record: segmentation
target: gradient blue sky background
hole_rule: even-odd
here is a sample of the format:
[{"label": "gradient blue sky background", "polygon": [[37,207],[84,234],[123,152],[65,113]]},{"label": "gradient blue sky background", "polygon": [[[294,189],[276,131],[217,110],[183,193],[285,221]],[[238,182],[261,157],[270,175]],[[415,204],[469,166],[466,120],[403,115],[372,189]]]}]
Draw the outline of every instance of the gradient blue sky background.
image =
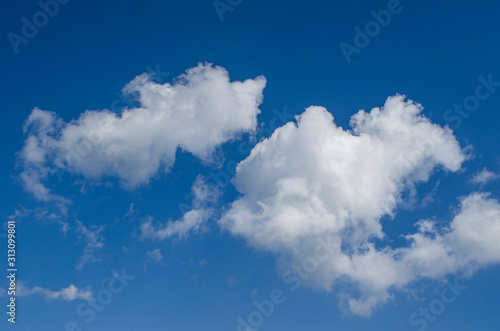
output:
[{"label": "gradient blue sky background", "polygon": [[[128,192],[120,187],[89,187],[81,193],[82,178],[65,173],[60,181],[53,177],[47,184],[54,192],[73,200],[65,220],[73,228],[78,220],[88,227],[107,225],[102,232],[105,246],[95,254],[99,261],[89,263],[81,270],[75,268],[86,242],[71,230],[64,234],[59,224],[40,211],[56,212],[54,206],[35,200],[20,184],[17,154],[25,142],[22,127],[34,106],[55,112],[67,122],[89,109],[108,109],[118,99],[117,112],[125,102],[119,91],[137,75],[159,68],[156,79],[167,82],[198,63],[207,61],[226,68],[232,80],[243,80],[263,75],[268,79],[258,120],[265,129],[273,117],[273,109],[299,115],[309,105],[324,105],[334,116],[337,124],[347,129],[350,117],[359,110],[382,106],[387,97],[400,92],[424,106],[424,114],[439,125],[453,124],[444,118],[445,111],[474,93],[480,75],[500,82],[499,3],[494,1],[401,1],[402,11],[348,63],[338,45],[342,42],[353,43],[355,25],[362,27],[372,19],[369,11],[387,8],[387,1],[243,1],[220,20],[211,1],[72,1],[60,7],[57,15],[15,54],[6,34],[21,32],[23,15],[29,18],[41,9],[35,0],[4,2],[0,12],[2,72],[1,170],[1,217],[4,222],[17,211],[25,211],[18,219],[18,277],[29,287],[39,286],[55,291],[73,284],[81,289],[90,286],[95,293],[106,287],[113,270],[125,270],[136,277],[88,324],[75,311],[80,301],[47,300],[40,294],[19,297],[17,324],[11,326],[2,309],[1,330],[63,330],[68,321],[75,321],[84,330],[236,330],[238,316],[246,317],[254,308],[251,301],[268,299],[273,288],[283,289],[288,300],[257,330],[418,330],[407,322],[411,314],[438,296],[443,284],[423,279],[417,299],[398,291],[392,301],[375,310],[371,318],[344,314],[334,294],[303,287],[291,293],[283,283],[273,255],[247,246],[245,240],[231,235],[210,219],[207,232],[180,239],[173,238],[158,242],[139,240],[138,226],[147,214],[161,221],[180,218],[182,204],[190,204],[190,188],[197,175],[220,171],[205,165],[189,153],[177,152],[177,159],[171,173],[160,175],[148,185]],[[413,223],[425,217],[450,217],[459,197],[483,188],[499,198],[498,180],[481,187],[470,182],[473,175],[485,168],[500,173],[499,144],[500,88],[453,131],[462,148],[471,144],[474,156],[459,173],[439,173],[417,188],[420,199],[439,183],[437,197],[429,204],[398,209],[397,223],[384,223],[384,230],[394,238],[413,229]],[[468,288],[429,326],[427,330],[498,330],[499,265],[489,267],[462,281]],[[237,152],[238,141],[222,146],[226,161],[241,161],[248,155]],[[238,194],[231,184],[225,186],[219,208],[225,208]],[[160,249],[165,258],[159,263],[147,262],[147,252]],[[255,146],[246,134],[241,139]],[[0,297],[3,308],[9,298]],[[132,203],[134,212],[127,214]],[[259,137],[270,135],[264,131]]]}]

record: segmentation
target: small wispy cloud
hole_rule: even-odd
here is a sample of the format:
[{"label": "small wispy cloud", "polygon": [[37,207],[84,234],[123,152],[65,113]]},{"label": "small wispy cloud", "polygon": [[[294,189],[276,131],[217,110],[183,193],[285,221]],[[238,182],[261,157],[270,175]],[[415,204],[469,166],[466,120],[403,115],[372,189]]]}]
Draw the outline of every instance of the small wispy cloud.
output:
[{"label": "small wispy cloud", "polygon": [[480,184],[483,185],[487,183],[497,179],[499,176],[496,174],[490,171],[486,168],[483,169],[483,170],[477,173],[472,177],[471,182],[476,184]]},{"label": "small wispy cloud", "polygon": [[169,221],[165,224],[160,224],[151,217],[147,217],[140,227],[141,235],[141,239],[163,240],[175,236],[182,238],[192,233],[196,233],[203,230],[204,225],[209,218],[213,215],[213,208],[209,206],[217,201],[221,194],[220,190],[214,185],[207,184],[202,176],[198,176],[193,184],[191,189],[192,201],[192,209],[184,213],[182,217],[175,221]]},{"label": "small wispy cloud", "polygon": [[160,249],[156,249],[152,251],[149,251],[146,253],[148,262],[156,263],[160,263],[164,258],[164,257],[162,254]]},{"label": "small wispy cloud", "polygon": [[40,294],[47,300],[62,300],[66,301],[81,300],[93,300],[94,295],[90,287],[88,287],[81,289],[72,284],[67,287],[62,289],[58,291],[54,291],[44,288],[37,286],[30,288],[26,286],[21,282],[17,284],[16,296],[29,296],[33,295]]},{"label": "small wispy cloud", "polygon": [[95,262],[101,260],[95,257],[96,253],[104,246],[104,239],[101,233],[104,229],[106,225],[102,225],[98,227],[94,227],[90,229],[83,225],[80,221],[76,221],[77,227],[75,230],[76,234],[82,237],[86,244],[81,257],[76,266],[76,269],[79,270],[83,268],[88,262]]},{"label": "small wispy cloud", "polygon": [[193,194],[193,199],[192,203],[194,208],[201,208],[207,205],[207,204],[216,203],[222,194],[222,191],[216,185],[208,184],[204,177],[200,175],[198,175],[195,180],[192,186],[191,191],[192,196]]},{"label": "small wispy cloud", "polygon": [[164,225],[159,225],[155,223],[152,217],[148,217],[145,222],[142,223],[140,227],[141,233],[141,239],[165,240],[164,239],[176,236],[180,238],[186,237],[189,233],[195,233],[199,232],[211,213],[207,210],[203,209],[199,210],[195,209],[184,214],[182,218],[176,221],[169,221]]},{"label": "small wispy cloud", "polygon": [[125,217],[129,217],[133,215],[135,212],[134,203],[131,203],[129,207],[129,209],[125,215]]},{"label": "small wispy cloud", "polygon": [[26,218],[33,219],[39,221],[44,224],[53,224],[55,223],[61,225],[61,231],[66,235],[70,227],[68,223],[63,214],[57,213],[47,207],[38,207],[31,209],[27,208],[20,204],[19,204],[15,210],[8,218],[11,219],[15,219],[16,221],[20,221]]}]

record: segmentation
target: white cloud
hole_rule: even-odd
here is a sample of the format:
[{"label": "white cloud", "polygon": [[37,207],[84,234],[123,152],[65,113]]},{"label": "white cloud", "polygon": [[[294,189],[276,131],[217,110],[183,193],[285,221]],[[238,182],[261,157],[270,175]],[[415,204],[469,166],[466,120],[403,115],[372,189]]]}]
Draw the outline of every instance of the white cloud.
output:
[{"label": "white cloud", "polygon": [[81,257],[76,266],[76,269],[79,270],[83,268],[88,262],[92,262],[101,261],[95,256],[104,246],[104,239],[101,233],[105,227],[104,225],[90,229],[83,225],[80,221],[76,221],[77,226],[75,230],[75,233],[83,238],[86,244]]},{"label": "white cloud", "polygon": [[126,214],[125,213],[125,217],[129,217],[133,215],[135,213],[134,204],[135,203],[131,203],[129,206],[129,208]]},{"label": "white cloud", "polygon": [[242,82],[230,82],[228,74],[224,68],[207,64],[200,64],[178,77],[173,83],[158,84],[147,74],[139,75],[122,90],[137,97],[140,107],[123,110],[119,115],[108,110],[89,110],[67,124],[54,113],[35,108],[24,125],[24,131],[27,136],[24,146],[19,156],[23,170],[20,176],[25,188],[41,201],[57,201],[62,205],[69,204],[68,200],[51,193],[44,183],[49,177],[62,169],[83,176],[88,179],[98,180],[106,176],[117,177],[126,188],[134,188],[147,183],[159,172],[168,172],[174,163],[176,150],[180,148],[196,156],[204,162],[212,162],[213,153],[219,146],[243,133],[255,131],[266,80],[262,76]]},{"label": "white cloud", "polygon": [[156,249],[152,251],[148,251],[146,254],[148,259],[148,261],[155,263],[159,263],[163,260],[164,256],[162,254],[160,249]]},{"label": "white cloud", "polygon": [[391,298],[391,290],[400,289],[411,286],[411,282],[424,278],[441,280],[450,274],[469,276],[479,269],[493,264],[500,263],[500,249],[497,243],[497,239],[500,234],[500,203],[496,200],[483,193],[474,193],[462,198],[459,208],[449,225],[439,229],[435,222],[424,220],[417,223],[418,233],[406,236],[410,246],[392,249],[388,247],[377,251],[371,245],[368,252],[352,257],[352,262],[345,273],[361,288],[361,296],[356,298],[348,298],[349,309],[356,314],[369,315],[373,308]]},{"label": "white cloud", "polygon": [[191,190],[193,199],[192,203],[195,208],[199,208],[208,204],[215,203],[220,197],[222,193],[219,187],[215,185],[207,183],[206,178],[200,175],[198,175],[195,180],[192,186]]},{"label": "white cloud", "polygon": [[[410,246],[401,248],[379,247],[374,244],[387,238],[382,229],[381,218],[386,215],[393,217],[405,191],[412,190],[418,183],[427,181],[432,173],[438,169],[457,172],[467,157],[448,127],[439,127],[421,114],[422,107],[398,95],[387,99],[383,108],[374,108],[368,113],[361,110],[351,118],[351,130],[345,130],[335,125],[332,115],[321,107],[310,107],[297,118],[297,124],[291,122],[276,130],[271,137],[256,145],[247,159],[239,163],[233,181],[241,195],[220,220],[220,224],[236,235],[243,236],[252,246],[278,254],[280,268],[284,270],[305,261],[314,254],[318,246],[318,238],[329,237],[329,257],[312,273],[301,280],[309,285],[329,290],[340,284],[348,284],[349,291],[340,294],[348,309],[355,314],[369,315],[373,309],[391,298],[391,290],[405,287],[411,282],[422,277],[439,278],[449,272],[464,271],[471,272],[475,267],[497,262],[500,252],[489,239],[497,235],[499,203],[482,195],[474,194],[462,200],[461,208],[448,229],[436,229],[434,222],[420,221],[417,234],[407,236]],[[488,240],[478,240],[489,233]]]},{"label": "white cloud", "polygon": [[333,116],[322,107],[310,107],[299,117],[297,125],[291,122],[276,130],[271,137],[257,144],[248,158],[238,164],[234,181],[237,189],[244,196],[234,202],[222,222],[236,234],[252,234],[249,239],[259,245],[271,249],[294,243],[297,238],[329,231],[336,232],[351,227],[356,231],[350,235],[353,245],[360,240],[383,235],[378,221],[381,216],[392,213],[403,191],[422,181],[426,181],[436,166],[451,171],[457,171],[465,157],[450,129],[439,127],[420,114],[421,107],[411,102],[405,102],[403,96],[396,96],[388,99],[383,109],[375,108],[369,113],[362,111],[353,116],[351,121],[352,131],[347,131],[333,124]]},{"label": "white cloud", "polygon": [[412,266],[415,272],[425,277],[442,277],[448,273],[460,270],[470,273],[481,267],[500,262],[500,247],[497,242],[500,235],[500,205],[497,200],[490,198],[486,193],[474,193],[461,199],[460,209],[453,219],[450,225],[443,229],[437,229],[435,222],[425,221],[420,221],[418,233],[406,237],[411,241],[411,246],[400,250],[404,257],[402,261]]},{"label": "white cloud", "polygon": [[205,222],[213,215],[213,208],[209,207],[208,205],[217,201],[221,193],[219,189],[215,185],[207,184],[203,177],[199,175],[196,179],[191,188],[192,202],[192,209],[185,212],[179,220],[173,221],[168,221],[164,224],[157,224],[152,217],[147,217],[140,227],[141,235],[141,239],[163,240],[175,236],[182,238],[191,233],[196,233],[203,230]]},{"label": "white cloud", "polygon": [[203,224],[204,224],[211,214],[209,210],[203,209],[193,209],[193,210],[186,212],[181,219],[174,221],[169,221],[165,224],[155,224],[154,220],[149,216],[140,226],[141,234],[141,239],[163,240],[175,236],[182,238],[186,236],[190,233],[196,233],[201,230]]},{"label": "white cloud", "polygon": [[58,299],[66,301],[81,300],[92,300],[94,295],[93,294],[89,287],[83,289],[79,289],[72,284],[67,287],[62,289],[58,291],[53,291],[38,286],[31,288],[26,287],[23,283],[18,283],[17,286],[16,296],[27,296],[37,294],[42,294],[46,300],[52,300],[59,300]]},{"label": "white cloud", "polygon": [[498,178],[498,175],[492,172],[485,168],[483,170],[475,174],[471,180],[471,182],[475,183],[476,184],[481,184],[483,185],[494,180]]},{"label": "white cloud", "polygon": [[15,210],[13,214],[8,217],[10,219],[14,219],[19,222],[26,218],[34,219],[42,222],[47,224],[58,223],[61,227],[61,231],[66,235],[69,229],[69,225],[68,221],[64,220],[61,216],[46,207],[37,207],[33,209],[29,209],[24,207],[23,205],[19,204]]}]

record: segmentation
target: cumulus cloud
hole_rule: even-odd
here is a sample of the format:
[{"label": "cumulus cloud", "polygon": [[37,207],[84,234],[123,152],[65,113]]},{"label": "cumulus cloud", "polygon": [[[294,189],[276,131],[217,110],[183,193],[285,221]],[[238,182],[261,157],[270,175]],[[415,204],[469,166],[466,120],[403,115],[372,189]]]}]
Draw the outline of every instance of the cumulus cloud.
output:
[{"label": "cumulus cloud", "polygon": [[[221,218],[220,224],[233,234],[244,237],[253,246],[279,255],[278,263],[283,270],[299,265],[317,252],[319,239],[327,237],[328,256],[326,260],[314,267],[315,273],[300,278],[302,282],[315,287],[331,290],[340,284],[348,284],[340,295],[347,308],[355,314],[369,315],[375,307],[391,299],[391,290],[403,288],[420,277],[439,278],[450,272],[465,271],[472,272],[474,268],[496,262],[500,253],[491,240],[479,240],[483,235],[493,239],[498,233],[500,204],[484,195],[474,194],[461,200],[461,209],[447,228],[438,229],[435,223],[424,220],[418,223],[418,233],[407,236],[408,246],[397,248],[379,246],[386,238],[381,222],[383,215],[395,219],[397,208],[406,192],[411,192],[418,183],[427,181],[434,171],[457,172],[467,157],[450,129],[433,123],[421,113],[423,107],[399,95],[388,98],[383,108],[374,108],[370,112],[360,111],[351,118],[349,131],[335,125],[332,115],[322,107],[310,107],[297,118],[297,123],[290,122],[275,131],[272,136],[256,145],[247,158],[238,164],[233,182],[241,195]],[[284,281],[290,281],[290,274],[284,273]]]},{"label": "cumulus cloud", "polygon": [[52,193],[44,184],[49,177],[63,170],[94,180],[107,176],[118,178],[124,187],[134,188],[147,183],[159,172],[167,173],[174,163],[176,150],[179,148],[196,156],[204,162],[212,162],[214,152],[219,146],[243,133],[255,131],[266,80],[263,76],[243,81],[230,81],[228,73],[224,68],[207,64],[200,64],[178,77],[172,83],[158,84],[147,74],[139,75],[123,89],[123,93],[135,96],[140,106],[136,108],[126,108],[119,114],[106,110],[87,110],[78,118],[67,123],[52,112],[35,108],[24,125],[24,132],[27,136],[19,157],[22,170],[20,177],[25,188],[41,201],[56,201],[65,206],[69,201]]},{"label": "cumulus cloud", "polygon": [[[408,241],[408,247],[375,249],[373,245],[367,243],[368,251],[351,257],[352,262],[346,263],[344,272],[361,290],[359,296],[350,296],[347,300],[350,311],[362,315],[369,315],[376,306],[390,299],[392,290],[411,286],[411,282],[421,279],[443,279],[450,274],[458,274],[464,276],[469,276],[479,269],[500,262],[500,249],[495,242],[500,234],[500,203],[484,193],[473,193],[461,199],[459,208],[449,224],[440,228],[434,221],[422,220],[416,223],[418,229],[417,233],[405,236]],[[330,282],[336,281],[332,276]]]},{"label": "cumulus cloud", "polygon": [[500,262],[500,248],[497,242],[500,231],[500,203],[485,193],[474,193],[461,199],[459,212],[455,216],[450,225],[442,229],[437,228],[435,222],[425,220],[418,223],[419,229],[418,233],[406,237],[411,243],[411,247],[399,249],[402,254],[402,261],[415,268],[414,272],[426,277],[436,278],[460,270],[470,274],[480,267]]},{"label": "cumulus cloud", "polygon": [[392,213],[404,190],[419,182],[426,181],[436,166],[451,171],[457,171],[466,158],[450,129],[439,127],[420,114],[421,106],[410,101],[405,102],[403,96],[396,96],[388,99],[383,109],[375,108],[369,113],[360,111],[351,118],[352,131],[345,130],[335,125],[331,114],[321,107],[310,107],[297,118],[297,124],[291,122],[276,130],[271,137],[257,144],[248,157],[238,164],[234,183],[243,196],[232,204],[232,208],[225,216],[222,223],[226,225],[235,233],[260,233],[250,240],[268,248],[292,244],[298,237],[330,231],[336,232],[351,226],[355,232],[351,234],[353,244],[373,236],[382,237],[381,227],[378,221],[381,216]]},{"label": "cumulus cloud", "polygon": [[27,287],[22,283],[18,283],[17,286],[16,296],[28,296],[32,295],[39,294],[43,295],[45,299],[50,300],[58,300],[58,299],[66,301],[81,300],[92,300],[94,296],[92,292],[89,287],[82,289],[78,288],[72,284],[67,287],[62,289],[58,291],[54,291],[37,286],[32,288]]}]

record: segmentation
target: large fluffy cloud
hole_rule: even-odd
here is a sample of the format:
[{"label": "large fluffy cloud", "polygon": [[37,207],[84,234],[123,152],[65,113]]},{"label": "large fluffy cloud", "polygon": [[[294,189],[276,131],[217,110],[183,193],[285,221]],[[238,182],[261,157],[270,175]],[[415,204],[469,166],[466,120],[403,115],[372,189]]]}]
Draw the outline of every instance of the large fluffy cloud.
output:
[{"label": "large fluffy cloud", "polygon": [[110,176],[117,177],[125,187],[132,188],[146,183],[159,171],[167,172],[174,164],[176,151],[179,147],[206,162],[210,161],[217,147],[243,133],[254,131],[266,81],[264,77],[231,82],[226,69],[209,64],[200,64],[181,75],[172,83],[158,84],[147,73],[137,77],[124,88],[124,93],[135,95],[140,105],[136,108],[125,109],[119,114],[106,110],[88,110],[75,120],[65,123],[55,113],[35,108],[25,123],[24,130],[27,137],[19,158],[23,168],[21,176],[24,186],[40,200],[59,200],[64,205],[67,201],[51,193],[44,184],[48,176],[62,169],[94,179]]},{"label": "large fluffy cloud", "polygon": [[[257,144],[249,156],[238,165],[234,182],[241,195],[222,218],[220,223],[234,234],[244,236],[252,246],[279,254],[280,265],[298,272],[297,265],[308,260],[318,252],[318,240],[326,240],[329,254],[325,261],[316,265],[314,274],[301,275],[302,281],[328,290],[341,283],[349,283],[350,291],[341,294],[347,306],[354,313],[368,315],[375,306],[391,298],[391,289],[401,288],[422,277],[442,277],[450,272],[475,270],[475,268],[499,261],[500,252],[492,239],[499,234],[500,204],[483,194],[474,194],[462,200],[460,209],[448,228],[440,229],[431,221],[420,221],[418,233],[407,236],[408,246],[403,248],[381,247],[379,239],[385,238],[380,219],[384,216],[394,217],[398,203],[406,191],[412,192],[417,183],[427,181],[434,171],[458,171],[467,157],[448,127],[440,127],[421,114],[422,106],[397,95],[388,99],[382,108],[374,108],[370,112],[360,111],[351,118],[351,131],[336,126],[330,113],[321,107],[311,107],[298,117],[296,124],[291,122],[276,130],[271,137]],[[284,281],[290,281],[289,274],[284,273]]]},{"label": "large fluffy cloud", "polygon": [[297,125],[291,122],[276,130],[271,137],[256,145],[249,157],[238,165],[234,182],[243,197],[234,202],[230,211],[223,220],[234,233],[251,234],[249,240],[272,250],[274,246],[293,245],[298,238],[328,231],[338,232],[351,227],[350,244],[356,244],[360,241],[374,236],[381,237],[380,216],[392,213],[402,192],[418,182],[427,180],[433,169],[438,167],[457,172],[465,157],[450,129],[439,127],[420,114],[422,107],[409,101],[405,102],[403,96],[396,96],[388,99],[383,109],[375,108],[369,113],[362,111],[353,116],[351,121],[352,131],[345,130],[335,125],[332,115],[321,107],[310,107],[297,118]]}]

